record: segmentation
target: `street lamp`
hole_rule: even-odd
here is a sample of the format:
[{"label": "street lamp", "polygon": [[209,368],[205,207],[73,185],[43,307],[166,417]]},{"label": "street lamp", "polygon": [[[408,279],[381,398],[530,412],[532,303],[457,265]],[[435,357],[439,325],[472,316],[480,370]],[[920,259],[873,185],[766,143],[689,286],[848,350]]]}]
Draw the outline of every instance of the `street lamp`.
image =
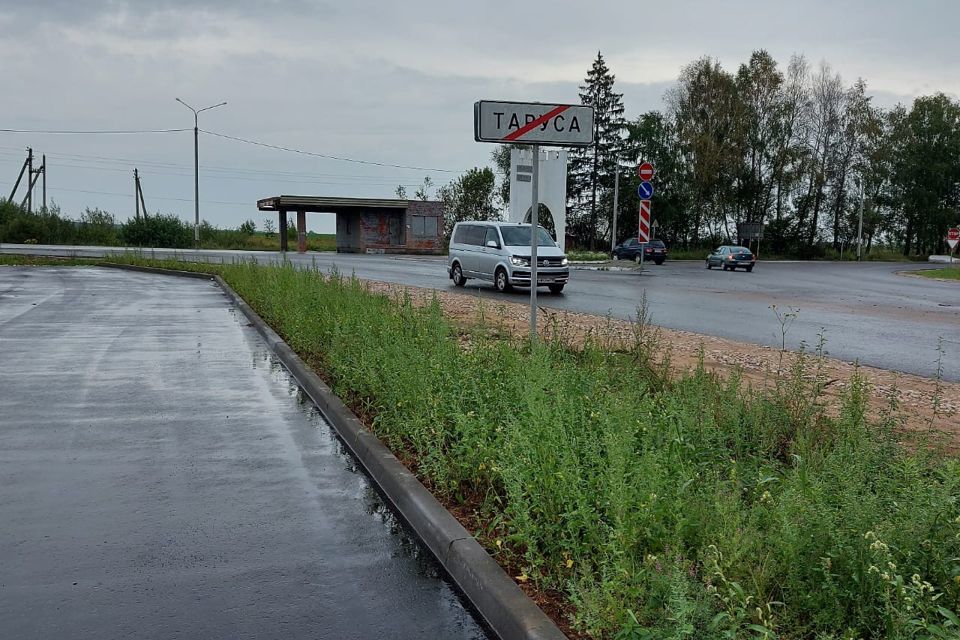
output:
[{"label": "street lamp", "polygon": [[228,103],[224,102],[199,109],[196,109],[189,105],[179,98],[175,98],[175,100],[192,111],[195,118],[194,136],[195,148],[195,214],[194,237],[194,248],[199,250],[199,172],[198,149],[198,114],[201,112],[223,106]]}]

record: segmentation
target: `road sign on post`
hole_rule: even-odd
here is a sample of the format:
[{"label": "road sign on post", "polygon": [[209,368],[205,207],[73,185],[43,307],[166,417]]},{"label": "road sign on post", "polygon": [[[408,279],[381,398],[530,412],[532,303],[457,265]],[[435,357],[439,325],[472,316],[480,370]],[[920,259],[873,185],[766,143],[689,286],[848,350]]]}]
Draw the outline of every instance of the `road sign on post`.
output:
[{"label": "road sign on post", "polygon": [[651,220],[651,200],[640,200],[640,210],[638,234],[638,239],[644,243],[649,242],[650,238]]},{"label": "road sign on post", "polygon": [[537,308],[539,212],[538,188],[539,180],[540,146],[586,146],[594,143],[594,107],[580,105],[533,103],[520,103],[500,101],[479,101],[474,104],[474,125],[475,141],[482,142],[526,144],[533,146],[531,225],[530,290],[530,322],[531,342],[535,343],[537,339],[536,320]]},{"label": "road sign on post", "polygon": [[655,169],[652,163],[645,161],[638,165],[637,174],[642,181],[638,187],[638,194],[640,201],[638,228],[638,239],[642,244],[640,254],[640,268],[642,273],[646,245],[651,239],[652,224],[651,207],[651,201],[654,191],[652,181],[655,174]]},{"label": "road sign on post", "polygon": [[594,110],[590,106],[535,103],[517,103],[497,101],[477,101],[475,105],[475,140],[480,142],[513,143],[537,145],[580,146],[592,144],[594,135]]},{"label": "road sign on post", "polygon": [[960,241],[960,228],[950,228],[947,233],[947,242],[950,248],[950,260],[952,265],[953,259],[953,253],[955,249]]},{"label": "road sign on post", "polygon": [[638,176],[642,180],[646,182],[651,181],[655,174],[655,170],[653,165],[649,162],[644,162],[638,166]]}]

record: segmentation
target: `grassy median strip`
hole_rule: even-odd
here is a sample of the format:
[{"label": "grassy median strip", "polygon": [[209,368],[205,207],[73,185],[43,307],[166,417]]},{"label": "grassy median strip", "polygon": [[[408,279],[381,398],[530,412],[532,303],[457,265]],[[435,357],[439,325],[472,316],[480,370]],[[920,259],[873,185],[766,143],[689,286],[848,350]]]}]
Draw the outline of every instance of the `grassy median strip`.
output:
[{"label": "grassy median strip", "polygon": [[960,280],[960,266],[951,266],[947,267],[932,269],[924,269],[911,272],[914,275],[936,279]]},{"label": "grassy median strip", "polygon": [[798,356],[792,375],[767,392],[744,387],[735,374],[724,380],[700,370],[674,377],[655,358],[658,338],[648,325],[637,324],[632,348],[615,349],[601,336],[574,350],[559,337],[532,350],[527,343],[501,337],[494,325],[464,334],[444,319],[438,303],[423,308],[367,291],[359,280],[290,266],[205,265],[126,258],[135,263],[219,273],[334,389],[440,498],[472,522],[474,533],[518,581],[545,594],[558,594],[573,630],[598,638],[947,638],[960,633],[960,464],[929,444],[904,448],[894,438],[897,408],[882,416],[866,416],[864,384],[854,381],[838,416],[828,415],[819,402],[824,384],[815,356]]}]

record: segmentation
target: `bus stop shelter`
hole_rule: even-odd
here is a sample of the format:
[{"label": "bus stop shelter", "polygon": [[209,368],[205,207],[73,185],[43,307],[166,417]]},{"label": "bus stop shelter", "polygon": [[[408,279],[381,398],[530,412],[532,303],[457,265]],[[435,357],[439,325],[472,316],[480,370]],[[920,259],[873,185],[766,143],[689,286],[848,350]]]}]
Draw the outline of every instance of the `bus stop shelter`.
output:
[{"label": "bus stop shelter", "polygon": [[442,252],[443,208],[442,202],[433,201],[281,195],[262,199],[257,202],[258,211],[279,213],[280,249],[285,253],[288,249],[287,229],[289,213],[296,213],[297,249],[300,254],[306,252],[306,213],[336,213],[336,246],[338,252],[367,253],[438,253]]}]

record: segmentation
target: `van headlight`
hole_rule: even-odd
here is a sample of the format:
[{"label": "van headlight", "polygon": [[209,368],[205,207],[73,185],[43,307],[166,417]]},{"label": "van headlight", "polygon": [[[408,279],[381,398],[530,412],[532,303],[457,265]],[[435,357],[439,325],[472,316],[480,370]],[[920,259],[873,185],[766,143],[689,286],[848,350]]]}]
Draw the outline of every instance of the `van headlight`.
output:
[{"label": "van headlight", "polygon": [[567,257],[563,257],[561,261],[561,266],[567,266],[569,263],[569,261]]},{"label": "van headlight", "polygon": [[530,259],[528,258],[517,256],[511,256],[511,263],[515,266],[530,266]]}]

